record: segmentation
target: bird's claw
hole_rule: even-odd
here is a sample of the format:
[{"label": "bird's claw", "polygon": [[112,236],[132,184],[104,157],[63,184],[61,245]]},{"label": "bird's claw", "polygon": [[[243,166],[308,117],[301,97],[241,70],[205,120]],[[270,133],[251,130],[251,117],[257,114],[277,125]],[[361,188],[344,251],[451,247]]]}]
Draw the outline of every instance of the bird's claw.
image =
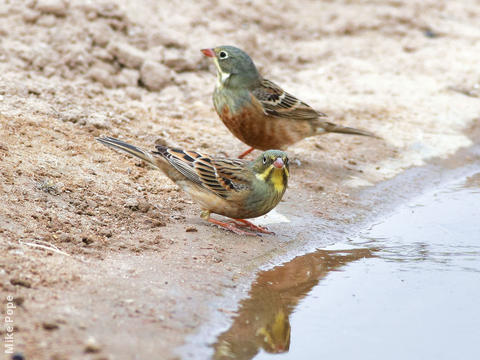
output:
[{"label": "bird's claw", "polygon": [[264,227],[258,226],[254,224],[249,221],[242,219],[234,219],[235,221],[240,222],[239,226],[246,227],[256,232],[261,233],[274,235],[275,233],[271,231]]},{"label": "bird's claw", "polygon": [[215,219],[209,218],[208,221],[216,225],[231,231],[236,234],[240,235],[255,236],[256,236],[260,234],[249,232],[251,231],[246,231],[239,228],[239,224],[236,223],[232,221],[228,222],[223,222]]}]

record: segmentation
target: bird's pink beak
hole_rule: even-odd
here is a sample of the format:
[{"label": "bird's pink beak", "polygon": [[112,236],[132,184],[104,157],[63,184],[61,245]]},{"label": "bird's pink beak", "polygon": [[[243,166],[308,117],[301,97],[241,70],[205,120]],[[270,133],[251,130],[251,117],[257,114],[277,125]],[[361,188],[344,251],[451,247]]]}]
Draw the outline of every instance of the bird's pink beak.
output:
[{"label": "bird's pink beak", "polygon": [[279,169],[283,168],[284,164],[283,160],[281,159],[283,158],[278,158],[274,161],[273,165],[277,168]]},{"label": "bird's pink beak", "polygon": [[205,56],[210,57],[214,57],[216,56],[214,50],[212,49],[201,49],[201,51]]}]

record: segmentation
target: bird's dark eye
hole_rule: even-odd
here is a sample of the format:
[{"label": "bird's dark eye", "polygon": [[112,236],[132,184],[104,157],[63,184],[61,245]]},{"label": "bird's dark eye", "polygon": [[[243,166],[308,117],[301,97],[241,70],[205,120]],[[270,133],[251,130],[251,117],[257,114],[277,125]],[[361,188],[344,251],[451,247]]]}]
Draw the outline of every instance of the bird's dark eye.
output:
[{"label": "bird's dark eye", "polygon": [[264,154],[263,159],[263,164],[266,164],[267,160],[267,158]]},{"label": "bird's dark eye", "polygon": [[225,51],[221,51],[219,54],[219,58],[222,59],[224,59],[228,58],[228,53]]}]

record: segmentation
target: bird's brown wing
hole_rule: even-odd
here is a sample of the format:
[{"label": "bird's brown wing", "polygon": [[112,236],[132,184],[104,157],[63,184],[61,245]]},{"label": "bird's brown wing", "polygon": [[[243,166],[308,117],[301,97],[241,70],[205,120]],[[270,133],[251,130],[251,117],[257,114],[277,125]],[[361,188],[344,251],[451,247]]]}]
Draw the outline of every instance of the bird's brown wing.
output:
[{"label": "bird's brown wing", "polygon": [[244,173],[250,171],[245,168],[245,162],[239,160],[219,159],[215,159],[209,156],[197,152],[171,148],[157,145],[157,153],[163,156],[174,168],[185,176],[189,180],[223,198],[227,198],[231,193],[242,189],[246,185],[247,179]]},{"label": "bird's brown wing", "polygon": [[264,112],[268,115],[293,119],[304,120],[311,120],[326,116],[325,114],[317,111],[305,103],[285,91],[274,83],[266,79],[262,79],[260,85],[253,90],[252,94],[260,103],[263,108]]},{"label": "bird's brown wing", "polygon": [[243,160],[223,159],[214,159],[214,162],[217,175],[217,180],[226,186],[230,189],[235,191],[244,190],[250,188],[251,182],[250,176],[252,176],[252,172],[247,166],[247,162]]}]

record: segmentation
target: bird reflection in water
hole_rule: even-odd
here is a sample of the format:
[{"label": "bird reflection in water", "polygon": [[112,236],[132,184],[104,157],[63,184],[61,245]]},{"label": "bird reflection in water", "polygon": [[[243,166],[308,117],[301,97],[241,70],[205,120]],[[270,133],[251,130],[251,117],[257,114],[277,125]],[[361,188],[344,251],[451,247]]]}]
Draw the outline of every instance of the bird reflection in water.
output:
[{"label": "bird reflection in water", "polygon": [[301,299],[305,297],[318,282],[329,273],[353,261],[363,258],[373,257],[372,251],[367,249],[354,249],[341,251],[319,250],[313,253],[298,257],[287,263],[267,271],[260,272],[249,293],[249,298],[241,301],[238,312],[230,329],[220,335],[214,346],[215,352],[214,359],[251,359],[262,349],[269,353],[283,353],[288,351],[290,346],[290,327],[289,316]]}]

